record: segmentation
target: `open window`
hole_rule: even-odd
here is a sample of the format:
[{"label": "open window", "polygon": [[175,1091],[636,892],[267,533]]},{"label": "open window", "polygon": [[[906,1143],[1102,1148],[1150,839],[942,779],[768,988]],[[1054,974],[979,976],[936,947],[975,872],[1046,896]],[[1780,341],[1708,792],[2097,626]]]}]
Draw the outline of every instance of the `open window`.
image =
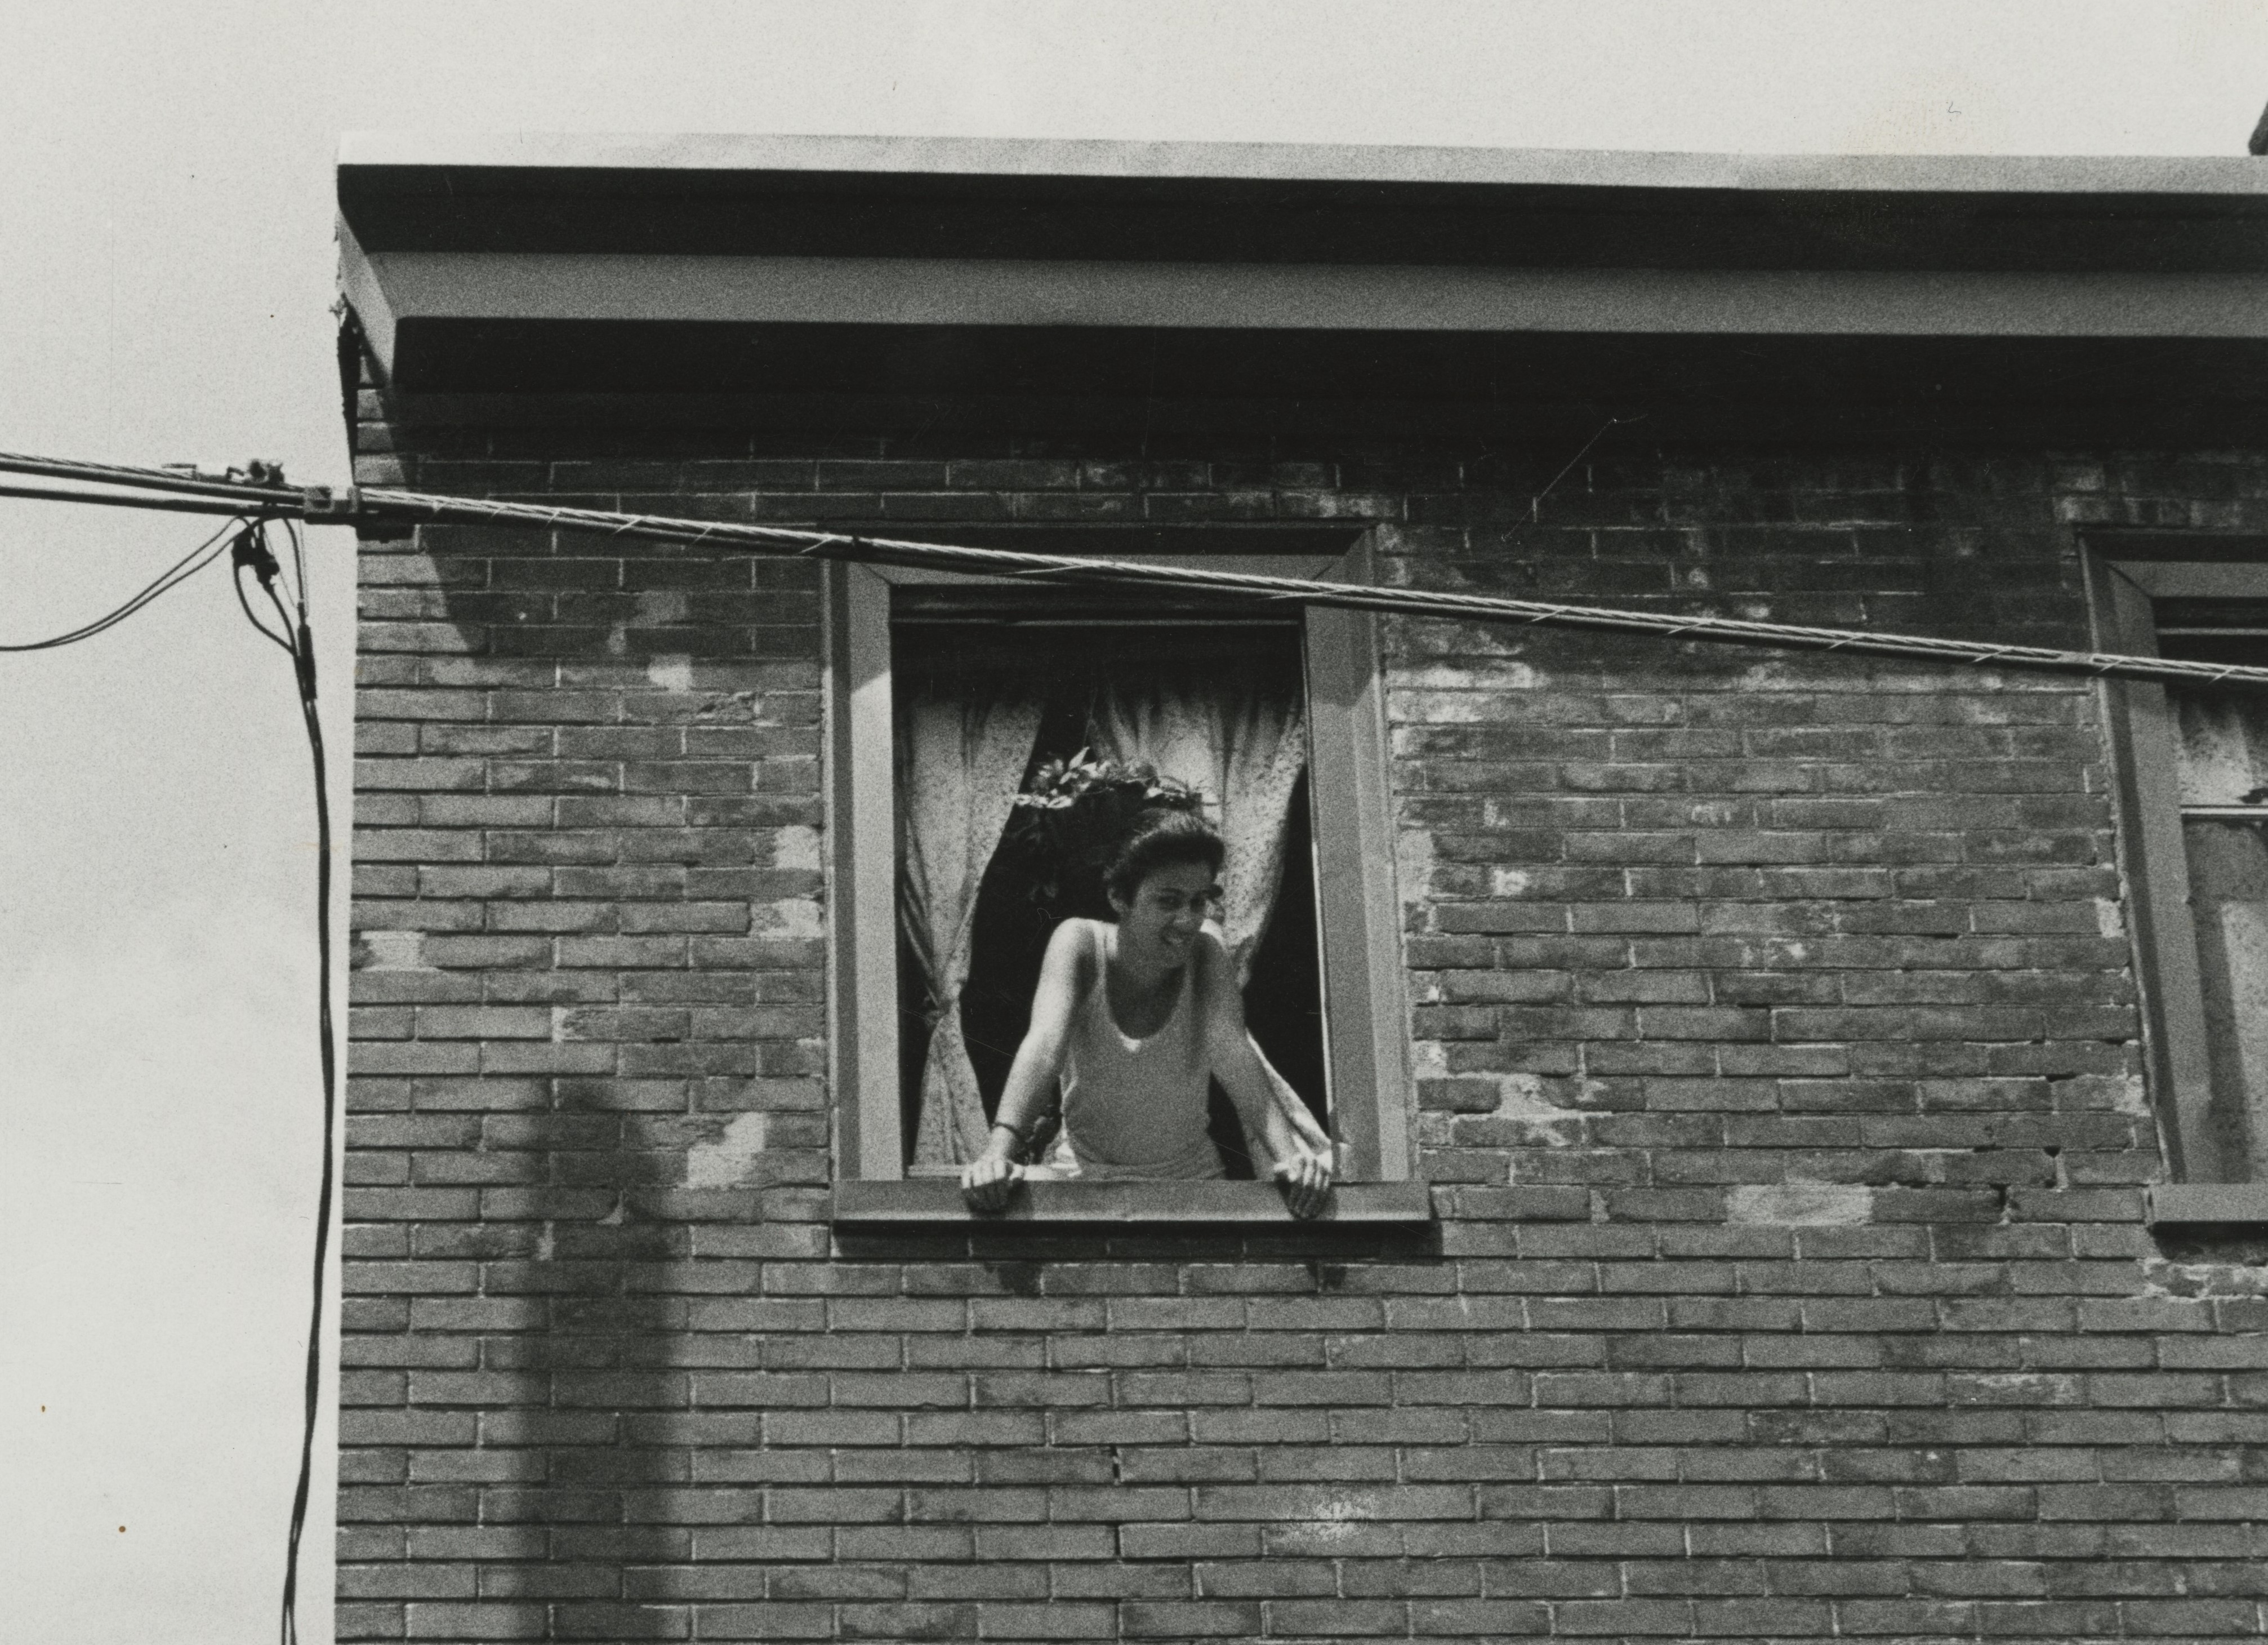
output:
[{"label": "open window", "polygon": [[[1222,932],[1245,984],[1246,1016],[1264,1056],[1339,1146],[1334,1220],[1410,1220],[1425,1214],[1424,1186],[1411,1181],[1407,1039],[1375,621],[1366,615],[1122,589],[1079,588],[846,564],[830,568],[833,1044],[838,1121],[838,1220],[964,1217],[954,1177],[983,1143],[1027,1016],[1042,954],[1059,918],[1103,913],[1090,860],[1067,850],[1045,802],[1062,794],[1065,765],[1153,775],[1166,789],[1204,808],[1227,844]],[[1011,1213],[1044,1219],[1278,1220],[1285,1213],[1218,1090],[1213,1131],[1232,1180],[1211,1183],[1031,1183]],[[1302,577],[1365,578],[1368,558],[1359,545],[1332,556],[1205,557],[1204,563]]]},{"label": "open window", "polygon": [[[2174,1183],[2153,1193],[2156,1221],[2268,1221],[2268,692],[2253,688],[2119,682],[2110,688],[2110,729],[2120,776],[2121,819],[2137,963],[2146,1014],[2147,1074]],[[2268,665],[2268,542],[2233,540],[2095,545],[2091,559],[2099,642],[2104,650],[2252,666]]]}]

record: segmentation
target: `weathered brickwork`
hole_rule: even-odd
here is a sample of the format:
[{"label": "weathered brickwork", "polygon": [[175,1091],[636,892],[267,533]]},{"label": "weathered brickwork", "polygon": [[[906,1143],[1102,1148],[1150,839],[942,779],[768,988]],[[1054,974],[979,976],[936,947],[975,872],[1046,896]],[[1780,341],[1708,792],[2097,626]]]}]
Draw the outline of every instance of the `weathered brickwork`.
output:
[{"label": "weathered brickwork", "polygon": [[[1390,710],[1424,1156],[1440,1219],[1423,1238],[1282,1234],[829,1236],[819,578],[811,564],[499,529],[364,542],[339,1619],[342,1639],[2254,1639],[2268,1629],[2268,1286],[2234,1253],[2163,1250],[2142,1227],[2139,1188],[2160,1170],[2145,1095],[2095,687],[2036,677],[1430,623],[1393,630]],[[604,424],[389,427],[367,395],[364,479],[785,521],[1375,521],[1387,575],[1413,582],[2039,642],[2084,644],[2076,524],[2268,528],[2268,461],[2250,457],[1662,451],[1613,440],[1530,507],[1564,454],[1127,453],[1030,439],[777,441]]]}]

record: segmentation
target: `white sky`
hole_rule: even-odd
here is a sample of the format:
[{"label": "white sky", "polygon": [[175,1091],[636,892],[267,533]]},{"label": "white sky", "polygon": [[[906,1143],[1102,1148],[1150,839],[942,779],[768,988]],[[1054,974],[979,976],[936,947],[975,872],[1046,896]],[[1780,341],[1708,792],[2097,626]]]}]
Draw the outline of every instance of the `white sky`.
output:
[{"label": "white sky", "polygon": [[[2238,154],[2268,92],[2268,6],[2069,0],[1660,0],[952,3],[593,0],[4,1],[0,12],[0,448],[129,461],[282,460],[302,483],[345,479],[331,339],[330,158],[342,130],[498,129],[884,133],[1811,151]],[[246,630],[216,572],[92,644],[0,662],[0,1610],[14,1636],[54,1642],[245,1641],[270,1630],[292,1472],[316,1154],[309,785],[285,661]],[[0,641],[51,633],[108,607],[195,540],[195,522],[0,501]],[[334,749],[349,742],[350,572],[341,537],[316,536],[318,619]],[[308,1640],[328,1640],[328,1484],[312,1531]]]}]

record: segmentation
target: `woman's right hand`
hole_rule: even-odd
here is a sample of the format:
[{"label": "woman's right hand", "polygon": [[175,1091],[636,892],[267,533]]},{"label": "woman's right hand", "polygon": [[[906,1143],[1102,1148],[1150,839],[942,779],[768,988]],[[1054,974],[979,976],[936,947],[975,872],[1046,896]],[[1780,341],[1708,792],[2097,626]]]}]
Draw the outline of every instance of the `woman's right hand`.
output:
[{"label": "woman's right hand", "polygon": [[1013,1059],[985,1147],[961,1174],[961,1190],[971,1210],[994,1213],[1005,1208],[1026,1169],[1015,1162],[1054,1096],[1064,1064],[1074,1006],[1084,992],[1083,965],[1091,944],[1085,933],[1088,922],[1074,918],[1062,921],[1050,937],[1035,994],[1030,1023]]},{"label": "woman's right hand", "polygon": [[1329,1147],[1317,1151],[1300,1146],[1291,1151],[1289,1157],[1274,1165],[1271,1177],[1284,1191],[1292,1215],[1304,1221],[1317,1216],[1325,1206],[1332,1177],[1333,1155]]},{"label": "woman's right hand", "polygon": [[1024,1178],[1025,1168],[1000,1152],[988,1148],[984,1154],[963,1169],[960,1183],[966,1201],[974,1211],[993,1213],[1005,1208],[1016,1185]]}]

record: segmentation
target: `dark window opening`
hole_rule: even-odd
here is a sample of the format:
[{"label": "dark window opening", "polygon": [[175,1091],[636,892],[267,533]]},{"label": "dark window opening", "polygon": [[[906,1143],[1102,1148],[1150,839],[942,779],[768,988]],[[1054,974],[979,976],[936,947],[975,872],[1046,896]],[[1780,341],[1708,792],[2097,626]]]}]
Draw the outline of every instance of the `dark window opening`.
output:
[{"label": "dark window opening", "polygon": [[[1296,622],[1236,620],[1118,601],[1107,613],[1082,609],[1069,620],[1000,610],[998,593],[981,611],[956,610],[930,590],[899,606],[892,631],[893,674],[898,696],[1026,690],[1042,705],[1020,790],[1048,763],[1109,749],[1095,706],[1104,689],[1134,679],[1167,677],[1198,683],[1228,674],[1304,703],[1300,630]],[[1051,897],[1042,889],[1043,867],[1027,850],[996,849],[980,882],[971,918],[969,970],[959,1000],[961,1028],[987,1118],[997,1110],[1013,1055],[1026,1030],[1042,959],[1055,926],[1064,917],[1110,918],[1098,880],[1060,875]],[[1278,894],[1254,948],[1244,999],[1248,1027],[1263,1051],[1328,1130],[1326,1056],[1308,777],[1300,771],[1285,818]],[[901,1110],[907,1164],[913,1165],[933,1011],[927,978],[902,919],[897,940]],[[1211,1130],[1233,1178],[1254,1176],[1242,1129],[1223,1090],[1214,1085]],[[1219,827],[1221,795],[1207,793],[1207,815]]]}]

